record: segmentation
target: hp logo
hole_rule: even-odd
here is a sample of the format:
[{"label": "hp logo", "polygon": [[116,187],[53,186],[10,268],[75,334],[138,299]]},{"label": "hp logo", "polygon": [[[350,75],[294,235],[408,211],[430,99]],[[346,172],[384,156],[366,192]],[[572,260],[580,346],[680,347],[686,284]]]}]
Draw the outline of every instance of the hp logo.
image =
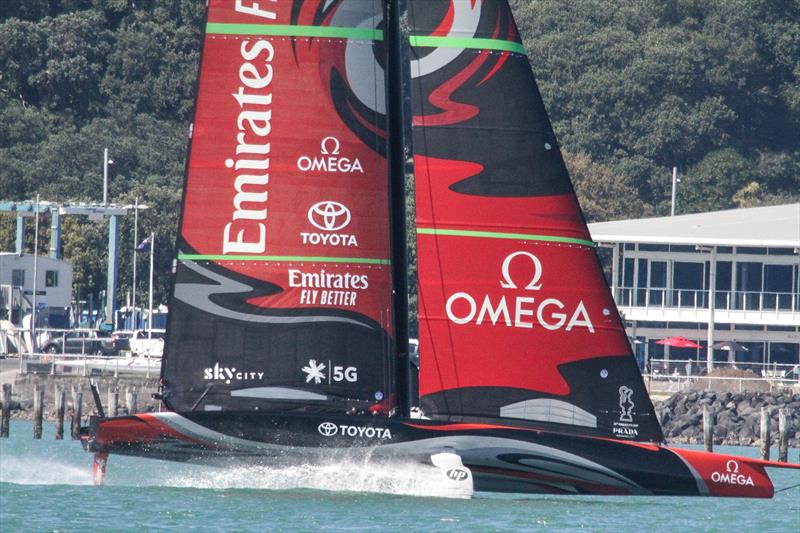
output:
[{"label": "hp logo", "polygon": [[462,481],[466,480],[468,476],[468,472],[466,470],[459,468],[453,468],[446,472],[447,477],[455,481]]}]

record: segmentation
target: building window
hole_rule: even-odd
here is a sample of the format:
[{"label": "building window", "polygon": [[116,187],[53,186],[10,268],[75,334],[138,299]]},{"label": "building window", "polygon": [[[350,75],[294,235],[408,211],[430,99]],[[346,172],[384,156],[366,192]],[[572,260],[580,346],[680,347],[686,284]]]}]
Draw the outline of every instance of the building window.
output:
[{"label": "building window", "polygon": [[797,365],[800,361],[799,345],[796,343],[790,343],[770,342],[769,362],[784,365]]},{"label": "building window", "polygon": [[12,280],[11,282],[13,286],[24,287],[25,283],[25,270],[21,269],[12,269]]},{"label": "building window", "polygon": [[793,265],[776,265],[768,264],[764,266],[764,288],[763,305],[765,309],[786,310],[790,310],[792,306],[792,283]]},{"label": "building window", "polygon": [[673,268],[673,286],[675,290],[675,298],[678,300],[672,303],[677,306],[682,307],[705,307],[707,294],[705,292],[705,271],[703,263],[689,262],[681,262],[675,261]]},{"label": "building window", "polygon": [[45,283],[46,287],[58,287],[58,270],[47,270],[46,273]]},{"label": "building window", "polygon": [[736,283],[736,289],[738,293],[736,296],[738,309],[751,310],[755,310],[759,309],[763,280],[762,276],[763,272],[763,264],[755,262],[737,262]]}]

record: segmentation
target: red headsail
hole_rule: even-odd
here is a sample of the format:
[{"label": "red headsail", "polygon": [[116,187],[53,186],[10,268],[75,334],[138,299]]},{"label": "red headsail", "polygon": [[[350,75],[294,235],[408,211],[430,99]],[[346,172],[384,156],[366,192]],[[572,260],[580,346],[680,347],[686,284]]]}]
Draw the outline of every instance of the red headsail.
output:
[{"label": "red headsail", "polygon": [[394,384],[390,350],[391,316],[384,79],[380,58],[382,54],[382,3],[377,1],[282,0],[278,1],[210,0],[203,48],[179,239],[178,265],[165,363],[166,403],[176,409],[192,407],[205,391],[200,408],[245,408],[283,401],[342,406],[333,401],[373,403],[391,395]]}]

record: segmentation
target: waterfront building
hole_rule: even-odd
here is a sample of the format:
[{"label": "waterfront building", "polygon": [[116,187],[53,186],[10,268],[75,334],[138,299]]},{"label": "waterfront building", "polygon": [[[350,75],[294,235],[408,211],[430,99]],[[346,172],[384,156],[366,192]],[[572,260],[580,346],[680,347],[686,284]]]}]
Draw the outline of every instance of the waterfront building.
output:
[{"label": "waterfront building", "polygon": [[[731,364],[768,373],[769,366],[796,369],[800,361],[800,203],[786,205],[750,208],[646,219],[635,219],[589,224],[593,239],[601,246],[612,249],[612,290],[616,303],[626,322],[628,333],[641,366],[649,369],[651,360],[666,366],[670,359],[692,362],[681,373],[706,372],[721,364]],[[701,348],[678,348],[656,342],[674,336],[684,337],[699,344]]]},{"label": "waterfront building", "polygon": [[64,328],[69,326],[69,311],[71,307],[73,267],[70,262],[40,254],[35,262],[34,254],[21,254],[9,252],[0,252],[0,319],[9,321],[16,326],[20,326],[25,315],[30,314],[34,301],[33,295],[35,289],[37,310],[42,313],[37,322],[46,321],[49,327]]}]

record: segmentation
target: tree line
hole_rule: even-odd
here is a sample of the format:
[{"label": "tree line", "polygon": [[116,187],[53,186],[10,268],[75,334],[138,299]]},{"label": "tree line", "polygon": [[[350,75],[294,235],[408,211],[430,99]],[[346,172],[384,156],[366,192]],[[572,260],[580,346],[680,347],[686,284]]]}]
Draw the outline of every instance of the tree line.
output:
[{"label": "tree line", "polygon": [[[572,0],[511,0],[526,49],[588,221],[669,214],[672,166],[678,166],[682,178],[677,197],[678,214],[797,201],[800,193],[800,5],[795,0]],[[102,151],[107,146],[114,162],[109,197],[118,204],[144,203],[150,208],[140,213],[140,236],[156,232],[157,301],[165,301],[171,267],[205,6],[200,0],[5,0],[0,3],[0,200],[32,200],[37,194],[50,201],[100,201],[102,197]],[[65,258],[74,264],[75,286],[97,291],[105,288],[107,224],[65,216],[62,235]],[[15,217],[0,214],[0,250],[14,249]],[[120,265],[120,295],[130,289],[131,256],[123,253]],[[133,243],[133,216],[122,221],[121,242]],[[146,291],[146,263],[140,265],[138,291]],[[42,252],[48,241],[48,224],[42,224]]]}]

